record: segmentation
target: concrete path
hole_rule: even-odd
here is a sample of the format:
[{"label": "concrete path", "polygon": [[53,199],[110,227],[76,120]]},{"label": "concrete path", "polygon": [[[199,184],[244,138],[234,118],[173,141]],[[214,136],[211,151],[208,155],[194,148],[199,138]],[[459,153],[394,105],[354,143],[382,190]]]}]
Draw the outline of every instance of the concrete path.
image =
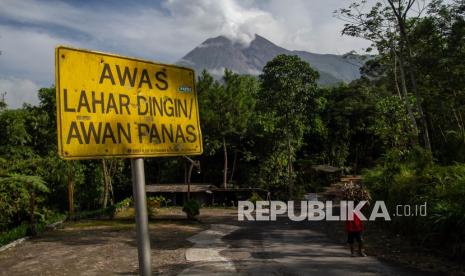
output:
[{"label": "concrete path", "polygon": [[[187,251],[186,258],[192,262],[193,266],[183,271],[182,275],[405,275],[420,274],[415,271],[408,271],[390,266],[373,257],[351,257],[347,248],[342,244],[338,244],[329,240],[319,226],[309,223],[305,224],[286,221],[281,221],[275,222],[254,222],[242,223],[235,227],[229,227],[213,225],[212,229],[203,232],[194,236],[192,242],[196,243],[195,247]],[[222,234],[225,234],[222,240],[218,236]]]},{"label": "concrete path", "polygon": [[193,236],[188,239],[190,242],[195,243],[193,247],[186,250],[186,259],[191,265],[178,275],[216,275],[220,272],[223,276],[229,274],[234,275],[236,274],[236,270],[232,261],[221,255],[221,251],[226,250],[229,246],[221,238],[240,228],[232,225],[218,224],[213,224],[210,229],[204,231]]}]

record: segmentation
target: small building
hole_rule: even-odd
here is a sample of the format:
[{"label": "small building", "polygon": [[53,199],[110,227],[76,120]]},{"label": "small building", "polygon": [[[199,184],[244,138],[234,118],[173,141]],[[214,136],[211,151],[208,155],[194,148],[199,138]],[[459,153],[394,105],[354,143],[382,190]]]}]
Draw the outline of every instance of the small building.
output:
[{"label": "small building", "polygon": [[[198,183],[194,184],[190,184],[190,198],[195,200],[204,205],[224,205],[228,206],[237,205],[237,201],[242,200],[246,200],[250,198],[254,192],[260,195],[265,200],[268,192],[268,191],[258,188],[233,188],[223,189],[211,184],[201,184]],[[171,205],[182,205],[187,201],[188,185],[183,183],[181,184],[154,184],[146,185],[146,193],[150,196],[156,196],[160,195],[169,200]]]},{"label": "small building", "polygon": [[[188,185],[184,184],[152,184],[150,185],[146,185],[146,193],[150,195],[160,195],[164,197],[168,200],[170,200],[170,203],[174,205],[183,205],[187,200],[188,189]],[[190,184],[190,198],[196,200],[202,204],[209,204],[213,199],[213,191],[217,189],[217,187],[213,185],[209,184]]]}]

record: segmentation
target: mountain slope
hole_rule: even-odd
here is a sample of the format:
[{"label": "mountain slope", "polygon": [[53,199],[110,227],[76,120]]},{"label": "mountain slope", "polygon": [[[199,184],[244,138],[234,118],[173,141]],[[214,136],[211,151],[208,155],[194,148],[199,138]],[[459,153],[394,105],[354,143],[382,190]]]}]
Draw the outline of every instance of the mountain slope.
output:
[{"label": "mountain slope", "polygon": [[362,58],[354,55],[347,56],[347,55],[342,56],[329,54],[318,54],[302,51],[291,51],[276,45],[263,37],[256,35],[254,40],[246,47],[238,43],[236,43],[223,36],[208,39],[191,51],[180,60],[178,64],[193,68],[197,73],[206,68],[215,78],[219,79],[222,77],[225,67],[233,71],[242,74],[259,75],[265,64],[279,54],[297,55],[304,60],[310,63],[310,65],[320,73],[319,85],[330,85],[342,82],[349,82],[360,77],[359,69],[363,64]]}]

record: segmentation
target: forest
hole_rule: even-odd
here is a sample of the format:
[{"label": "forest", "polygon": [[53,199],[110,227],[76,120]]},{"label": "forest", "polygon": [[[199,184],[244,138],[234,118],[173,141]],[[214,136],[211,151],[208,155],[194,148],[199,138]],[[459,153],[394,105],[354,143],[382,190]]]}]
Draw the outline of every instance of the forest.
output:
[{"label": "forest", "polygon": [[[240,75],[226,69],[222,81],[216,81],[206,70],[198,75],[196,86],[200,111],[201,128],[204,141],[204,154],[195,158],[202,164],[202,173],[192,176],[192,183],[212,183],[220,187],[259,187],[270,191],[275,199],[302,199],[303,193],[320,191],[329,183],[310,176],[306,166],[323,164],[341,168],[348,174],[361,174],[373,200],[383,200],[390,206],[428,203],[427,217],[396,217],[385,226],[418,243],[446,248],[452,257],[465,257],[465,3],[461,1],[446,2],[435,0],[424,6],[417,5],[416,1],[388,1],[374,5],[364,12],[365,1],[359,1],[336,11],[335,16],[346,22],[342,34],[366,39],[372,42],[360,78],[352,82],[329,87],[317,87],[318,72],[296,56],[279,55],[267,63],[259,77]],[[0,104],[0,246],[21,234],[35,234],[47,223],[61,217],[84,217],[98,210],[110,210],[132,195],[130,160],[112,159],[81,161],[64,161],[58,157],[55,88],[49,87],[38,90],[39,104],[11,110],[3,99]],[[146,183],[184,183],[186,160],[182,158],[145,158]]]}]

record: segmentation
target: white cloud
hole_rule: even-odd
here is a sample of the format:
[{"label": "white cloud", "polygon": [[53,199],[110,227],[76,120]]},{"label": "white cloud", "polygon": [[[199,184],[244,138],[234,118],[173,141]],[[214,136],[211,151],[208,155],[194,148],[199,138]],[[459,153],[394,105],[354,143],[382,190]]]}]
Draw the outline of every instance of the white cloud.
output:
[{"label": "white cloud", "polygon": [[68,40],[56,37],[44,32],[39,32],[26,29],[22,29],[18,30],[11,27],[0,26],[0,49],[3,53],[0,57],[0,76],[7,77],[5,76],[30,79],[41,84],[49,86],[53,84],[54,68],[54,48],[59,44],[73,44]]},{"label": "white cloud", "polygon": [[21,107],[23,103],[36,104],[38,103],[38,99],[37,94],[39,87],[36,83],[30,80],[11,77],[12,78],[0,78],[0,94],[6,93],[5,100],[9,108],[17,108]]},{"label": "white cloud", "polygon": [[274,37],[276,43],[280,44],[284,47],[293,50],[301,50],[319,53],[343,54],[352,50],[360,51],[368,46],[370,42],[360,39],[351,37],[341,36],[341,32],[345,22],[335,18],[333,13],[336,9],[345,8],[353,1],[349,0],[326,0],[318,1],[296,0],[285,1],[277,0],[271,0],[268,4],[261,7],[275,16],[280,24],[285,26],[285,32]]},{"label": "white cloud", "polygon": [[201,30],[211,33],[221,34],[229,38],[237,41],[246,44],[253,40],[256,33],[266,37],[275,33],[282,33],[285,29],[278,22],[271,13],[258,9],[252,6],[245,7],[240,5],[237,1],[231,0],[216,1],[212,0],[184,1],[179,0],[168,0],[164,6],[169,9],[176,20],[181,20],[193,26],[200,26]]},{"label": "white cloud", "polygon": [[[310,50],[317,52],[333,52],[350,50],[361,45],[356,39],[349,38],[338,45],[331,44],[332,48],[321,43],[337,40],[344,23],[333,18],[332,11],[345,6],[350,2],[345,0],[325,0],[317,1],[295,0],[288,1],[276,0],[263,1],[209,0],[184,1],[180,0],[165,0],[162,5],[169,13],[163,12],[155,7],[135,5],[118,9],[110,7],[105,10],[92,8],[88,6],[72,6],[64,2],[29,0],[1,0],[3,7],[9,7],[0,10],[0,16],[14,19],[19,22],[51,26],[50,28],[60,27],[72,30],[85,36],[80,43],[104,50],[118,50],[129,54],[161,59],[169,59],[164,61],[175,61],[204,40],[212,36],[223,35],[241,42],[246,43],[253,39],[255,32],[275,42],[291,49]],[[331,27],[322,29],[323,24]]]},{"label": "white cloud", "polygon": [[160,7],[129,3],[125,6],[104,7],[95,3],[80,5],[78,1],[73,4],[59,1],[18,0],[0,0],[0,18],[9,23],[0,23],[0,49],[3,53],[0,57],[0,78],[22,80],[28,79],[41,86],[51,86],[54,81],[54,47],[58,44],[62,44],[144,58],[167,63],[175,62],[206,39],[214,36],[223,35],[245,44],[252,40],[256,33],[287,49],[341,54],[353,49],[357,50],[368,45],[367,42],[351,38],[341,38],[340,33],[343,23],[332,17],[332,11],[337,8],[347,6],[348,0],[323,0],[317,1],[295,0],[286,1],[278,0],[261,1],[257,0],[199,0],[193,1],[165,0]]}]

